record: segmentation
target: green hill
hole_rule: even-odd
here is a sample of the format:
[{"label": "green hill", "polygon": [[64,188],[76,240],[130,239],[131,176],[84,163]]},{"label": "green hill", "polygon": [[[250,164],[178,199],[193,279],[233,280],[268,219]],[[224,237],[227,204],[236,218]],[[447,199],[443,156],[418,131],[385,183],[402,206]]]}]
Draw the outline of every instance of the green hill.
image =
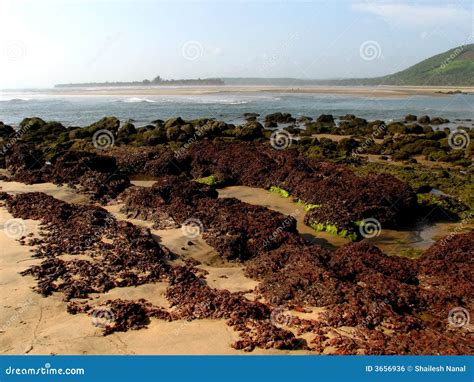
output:
[{"label": "green hill", "polygon": [[388,85],[401,85],[436,86],[440,85],[449,86],[474,86],[474,44],[470,44],[461,46],[431,57],[409,68],[391,75],[366,80],[375,84],[382,83]]},{"label": "green hill", "polygon": [[402,71],[392,74],[380,77],[370,78],[356,78],[327,80],[307,79],[281,78],[223,78],[224,82],[229,85],[270,85],[281,86],[342,85],[350,86],[353,85],[371,85],[426,86],[474,86],[474,44],[460,46],[443,53],[433,56],[418,63]]}]

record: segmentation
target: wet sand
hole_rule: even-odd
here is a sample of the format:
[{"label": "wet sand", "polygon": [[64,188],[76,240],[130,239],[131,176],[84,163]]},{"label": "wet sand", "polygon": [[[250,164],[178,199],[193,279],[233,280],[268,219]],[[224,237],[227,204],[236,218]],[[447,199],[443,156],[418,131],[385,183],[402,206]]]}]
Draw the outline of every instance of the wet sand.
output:
[{"label": "wet sand", "polygon": [[399,86],[314,86],[294,87],[272,86],[237,86],[229,85],[227,86],[210,86],[154,87],[127,87],[105,88],[72,88],[56,89],[44,92],[43,94],[63,96],[69,95],[74,96],[100,95],[107,96],[142,96],[165,95],[197,95],[231,93],[240,93],[245,94],[261,92],[270,92],[292,94],[326,94],[381,97],[401,97],[417,95],[442,96],[448,96],[439,92],[446,92],[459,90],[468,93],[474,93],[474,87],[447,87]]},{"label": "wet sand", "polygon": [[[349,241],[340,237],[323,232],[317,232],[304,224],[304,211],[302,207],[294,202],[291,197],[287,198],[283,198],[277,194],[261,189],[243,186],[233,186],[218,190],[220,197],[234,197],[250,204],[261,205],[273,210],[296,217],[297,223],[297,229],[305,238],[314,242],[324,247],[333,249],[348,243]],[[459,223],[436,223],[436,224],[418,227],[411,230],[395,230],[383,229],[379,236],[365,240],[377,246],[389,255],[395,255],[401,251],[413,249],[418,250],[425,250],[437,240],[453,232],[467,232],[474,229],[474,224],[464,224],[461,231]]]}]

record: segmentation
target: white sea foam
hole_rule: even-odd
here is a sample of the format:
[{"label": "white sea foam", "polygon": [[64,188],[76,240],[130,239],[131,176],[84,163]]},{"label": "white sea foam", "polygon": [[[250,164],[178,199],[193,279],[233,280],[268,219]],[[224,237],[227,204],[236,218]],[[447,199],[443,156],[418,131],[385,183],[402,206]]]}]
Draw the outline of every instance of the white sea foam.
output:
[{"label": "white sea foam", "polygon": [[32,100],[32,98],[14,97],[4,97],[0,96],[0,102],[14,102],[12,103],[21,102],[26,102]]},{"label": "white sea foam", "polygon": [[147,98],[132,97],[130,98],[124,99],[123,102],[128,103],[155,103],[155,101]]}]

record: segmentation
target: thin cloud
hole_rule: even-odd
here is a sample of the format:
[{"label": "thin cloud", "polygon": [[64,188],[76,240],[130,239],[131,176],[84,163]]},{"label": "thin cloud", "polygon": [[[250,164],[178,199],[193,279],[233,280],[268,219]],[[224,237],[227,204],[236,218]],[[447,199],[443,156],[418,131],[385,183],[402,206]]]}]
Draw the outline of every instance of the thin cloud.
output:
[{"label": "thin cloud", "polygon": [[368,3],[358,3],[353,5],[353,9],[372,14],[379,17],[391,25],[414,26],[420,26],[424,27],[428,26],[443,25],[455,23],[458,25],[464,23],[469,24],[472,19],[472,10],[467,9],[453,4],[441,5],[416,4],[383,2],[379,3],[373,2]]}]

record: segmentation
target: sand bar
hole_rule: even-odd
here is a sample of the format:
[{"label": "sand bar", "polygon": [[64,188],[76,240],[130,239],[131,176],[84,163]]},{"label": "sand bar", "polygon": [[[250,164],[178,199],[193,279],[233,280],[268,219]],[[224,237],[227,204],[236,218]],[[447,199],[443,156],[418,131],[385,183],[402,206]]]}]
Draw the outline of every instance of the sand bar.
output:
[{"label": "sand bar", "polygon": [[448,96],[442,93],[457,91],[461,91],[465,93],[474,94],[474,87],[444,87],[438,86],[434,87],[414,86],[309,86],[305,87],[261,86],[229,86],[191,86],[173,87],[169,86],[153,87],[108,87],[86,88],[70,88],[46,90],[41,92],[42,94],[62,96],[139,96],[182,95],[206,95],[232,93],[237,93],[248,94],[266,92],[292,94],[316,94],[341,95],[371,97],[404,97],[417,95],[432,96]]}]

